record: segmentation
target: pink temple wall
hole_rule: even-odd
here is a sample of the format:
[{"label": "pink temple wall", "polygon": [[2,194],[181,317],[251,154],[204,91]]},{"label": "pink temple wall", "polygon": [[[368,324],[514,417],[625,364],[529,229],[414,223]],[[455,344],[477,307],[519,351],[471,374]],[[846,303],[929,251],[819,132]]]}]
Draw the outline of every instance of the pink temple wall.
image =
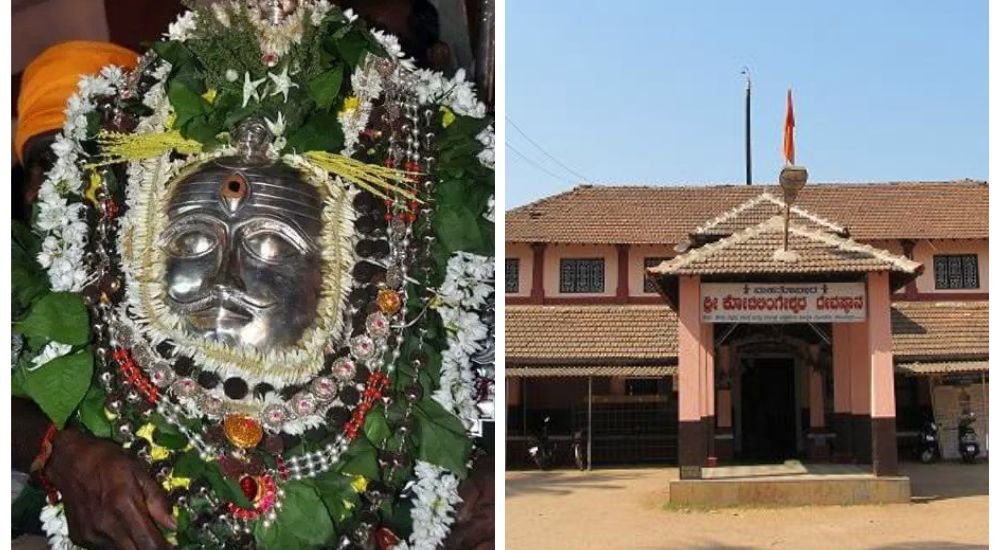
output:
[{"label": "pink temple wall", "polygon": [[631,245],[629,251],[629,260],[628,264],[629,274],[629,292],[630,296],[657,296],[656,292],[648,293],[644,291],[645,270],[644,263],[645,258],[650,257],[661,257],[672,258],[677,254],[673,249],[672,245],[657,246],[647,245]]},{"label": "pink temple wall", "polygon": [[[544,278],[545,293],[547,297],[588,297],[615,296],[618,284],[618,259],[617,250],[613,244],[601,245],[571,245],[549,244],[545,249]],[[918,293],[981,294],[988,292],[988,240],[923,240],[916,242],[913,252],[915,260],[924,264],[924,272],[915,280]],[[559,259],[564,258],[587,258],[600,257],[605,259],[605,288],[603,293],[585,294],[559,294]],[[978,254],[980,288],[965,290],[939,290],[934,288],[933,255],[938,254],[970,254]],[[630,245],[628,252],[628,291],[630,297],[654,297],[656,293],[644,293],[644,259],[648,257],[672,257],[677,254],[673,249],[673,244],[661,245]],[[532,280],[533,251],[528,243],[506,243],[507,258],[518,258],[520,262],[519,288],[517,293],[507,294],[513,297],[526,297],[530,295]],[[899,240],[878,240],[864,243],[903,256],[903,248]],[[905,288],[900,288],[896,294],[905,294]]]},{"label": "pink temple wall", "polygon": [[507,293],[506,296],[525,297],[530,296],[532,282],[533,260],[533,251],[530,245],[526,243],[506,243],[505,250],[505,259],[519,259],[519,266],[518,291],[515,293]]}]

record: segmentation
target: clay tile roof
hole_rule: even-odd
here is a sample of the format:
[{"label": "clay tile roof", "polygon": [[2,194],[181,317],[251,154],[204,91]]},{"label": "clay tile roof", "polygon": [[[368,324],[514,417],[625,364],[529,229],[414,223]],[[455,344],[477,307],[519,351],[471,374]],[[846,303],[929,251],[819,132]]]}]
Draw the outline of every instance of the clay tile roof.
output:
[{"label": "clay tile roof", "polygon": [[612,364],[626,365],[653,364],[675,360],[677,351],[676,332],[677,318],[667,305],[596,305],[574,306],[533,306],[507,305],[506,310],[506,338],[505,351],[507,364],[528,365],[526,364],[589,362],[594,365],[606,366]]},{"label": "clay tile roof", "polygon": [[[766,192],[764,192],[695,228],[692,234],[726,236],[759,224],[776,216],[783,215],[785,205],[784,200]],[[790,210],[792,223],[816,230],[834,233],[842,236],[846,236],[844,228],[793,204]]]},{"label": "clay tile roof", "polygon": [[988,372],[988,361],[963,361],[949,362],[925,362],[905,363],[897,364],[895,370],[901,373],[911,375],[954,374],[984,372]]},{"label": "clay tile roof", "polygon": [[967,302],[897,302],[893,304],[892,318],[893,350],[897,361],[902,360],[914,361],[946,357],[950,359],[982,359],[988,356],[988,301],[971,301]]},{"label": "clay tile roof", "polygon": [[[676,361],[677,347],[677,317],[668,306],[622,305],[542,306],[538,305],[507,305],[506,310],[506,362],[511,368],[572,368],[584,365],[605,368],[673,365]],[[897,364],[983,362],[988,356],[988,301],[964,302],[894,302],[891,314],[894,356]]]},{"label": "clay tile roof", "polygon": [[814,273],[892,271],[910,274],[918,272],[921,264],[883,250],[825,232],[798,225],[790,225],[789,248],[797,258],[793,260],[779,260],[775,253],[783,248],[784,222],[782,216],[775,216],[768,220],[720,240],[686,252],[648,270],[655,275],[713,274],[732,273],[750,274],[773,273]]},{"label": "clay tile roof", "polygon": [[[604,186],[583,186],[508,211],[506,217],[506,239],[510,242],[676,244],[701,224],[767,191],[777,197],[782,195],[777,186],[713,185],[680,187]],[[988,239],[988,189],[986,183],[965,180],[956,182],[853,184],[809,183],[800,193],[795,205],[848,230],[856,240],[895,239]]]},{"label": "clay tile roof", "polygon": [[507,366],[504,372],[506,377],[513,378],[560,377],[585,377],[589,376],[606,377],[622,376],[631,377],[659,377],[672,376],[676,374],[677,367],[672,365],[648,366],[602,366],[569,365],[565,366]]}]

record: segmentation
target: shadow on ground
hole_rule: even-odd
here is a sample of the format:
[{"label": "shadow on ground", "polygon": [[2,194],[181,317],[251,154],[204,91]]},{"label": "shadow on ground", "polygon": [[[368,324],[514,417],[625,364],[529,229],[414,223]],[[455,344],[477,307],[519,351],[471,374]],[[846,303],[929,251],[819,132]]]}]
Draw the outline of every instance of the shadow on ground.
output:
[{"label": "shadow on ground", "polygon": [[908,463],[900,463],[900,473],[910,477],[912,500],[917,503],[954,498],[988,495],[988,462],[978,462],[974,464],[966,464],[959,462],[940,462],[932,464]]},{"label": "shadow on ground", "polygon": [[[928,541],[924,542],[898,543],[882,546],[866,547],[866,550],[974,550],[987,549],[988,545],[978,545],[939,541]],[[684,548],[695,550],[699,549],[726,550],[759,550],[765,547],[727,544],[710,540],[702,540],[695,543],[685,545]],[[632,550],[663,550],[676,548],[676,546],[640,546]]]},{"label": "shadow on ground", "polygon": [[608,472],[603,472],[595,470],[588,473],[569,470],[559,471],[533,472],[522,477],[508,478],[506,482],[506,497],[539,494],[568,494],[581,489],[621,489],[625,487],[622,482],[638,477],[622,471]]}]

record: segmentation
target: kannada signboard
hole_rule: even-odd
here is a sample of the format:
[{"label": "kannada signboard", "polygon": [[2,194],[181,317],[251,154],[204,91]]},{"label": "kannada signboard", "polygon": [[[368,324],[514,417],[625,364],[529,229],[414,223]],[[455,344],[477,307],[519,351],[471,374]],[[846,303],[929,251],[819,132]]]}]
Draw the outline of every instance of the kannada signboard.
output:
[{"label": "kannada signboard", "polygon": [[866,320],[866,291],[864,282],[845,283],[702,283],[701,290],[702,321],[712,323],[734,322],[741,323],[777,323],[860,322]]}]

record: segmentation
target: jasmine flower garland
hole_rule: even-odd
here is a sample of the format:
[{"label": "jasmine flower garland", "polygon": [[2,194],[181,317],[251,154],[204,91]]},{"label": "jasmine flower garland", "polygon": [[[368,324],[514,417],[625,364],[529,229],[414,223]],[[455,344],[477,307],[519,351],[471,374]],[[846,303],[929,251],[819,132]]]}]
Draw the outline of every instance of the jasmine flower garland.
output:
[{"label": "jasmine flower garland", "polygon": [[439,388],[432,397],[448,410],[455,413],[463,422],[467,428],[471,428],[479,418],[474,391],[475,379],[471,357],[482,348],[482,342],[489,337],[488,327],[481,319],[482,313],[494,292],[494,266],[492,258],[461,252],[452,256],[448,261],[445,280],[437,292],[444,305],[437,309],[448,333],[448,347],[442,354],[442,363]]},{"label": "jasmine flower garland", "polygon": [[398,549],[407,548],[411,550],[434,550],[443,542],[455,520],[454,515],[455,508],[461,501],[458,491],[459,480],[445,469],[423,461],[417,461],[414,468],[416,481],[411,488],[414,506],[411,512],[414,528],[408,546],[397,545]]}]

